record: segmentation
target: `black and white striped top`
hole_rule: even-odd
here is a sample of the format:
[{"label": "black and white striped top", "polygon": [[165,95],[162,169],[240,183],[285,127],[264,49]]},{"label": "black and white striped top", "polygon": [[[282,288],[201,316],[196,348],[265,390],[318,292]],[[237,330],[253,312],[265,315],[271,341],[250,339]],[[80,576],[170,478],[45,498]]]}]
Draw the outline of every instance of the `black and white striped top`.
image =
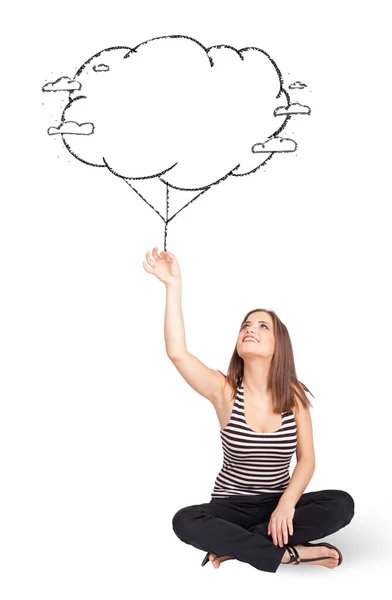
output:
[{"label": "black and white striped top", "polygon": [[216,478],[211,498],[224,497],[231,495],[254,495],[264,493],[277,493],[284,492],[290,480],[289,466],[297,444],[297,428],[292,410],[282,413],[282,425],[276,432],[264,433],[256,432],[248,426],[245,419],[243,382],[240,380],[230,420],[224,429],[220,431],[224,457],[222,467]]}]

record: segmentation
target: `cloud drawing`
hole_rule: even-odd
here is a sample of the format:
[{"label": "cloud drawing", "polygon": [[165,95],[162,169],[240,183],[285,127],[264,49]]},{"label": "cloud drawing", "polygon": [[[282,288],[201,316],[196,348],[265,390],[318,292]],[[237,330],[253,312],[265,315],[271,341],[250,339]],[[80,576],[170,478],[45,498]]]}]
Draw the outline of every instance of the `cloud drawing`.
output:
[{"label": "cloud drawing", "polygon": [[60,78],[53,82],[49,82],[42,87],[42,91],[47,92],[69,91],[68,92],[79,90],[81,89],[81,83],[75,80],[65,76]]},{"label": "cloud drawing", "polygon": [[299,103],[293,103],[286,107],[280,106],[274,110],[274,116],[285,116],[297,114],[306,114],[310,115],[311,111],[309,106],[302,105]]},{"label": "cloud drawing", "polygon": [[101,63],[97,65],[95,65],[93,66],[93,70],[97,72],[104,71],[109,71],[109,69],[110,69],[108,65]]},{"label": "cloud drawing", "polygon": [[287,138],[274,137],[270,139],[263,143],[255,144],[252,148],[252,152],[257,153],[282,152],[292,152],[296,150],[297,146],[296,142],[294,140]]},{"label": "cloud drawing", "polygon": [[83,123],[78,123],[74,121],[65,121],[57,127],[49,127],[48,132],[49,135],[61,134],[86,135],[91,135],[94,131],[94,124],[89,122]]},{"label": "cloud drawing", "polygon": [[303,89],[308,86],[305,84],[299,81],[297,81],[289,85],[289,89]]}]

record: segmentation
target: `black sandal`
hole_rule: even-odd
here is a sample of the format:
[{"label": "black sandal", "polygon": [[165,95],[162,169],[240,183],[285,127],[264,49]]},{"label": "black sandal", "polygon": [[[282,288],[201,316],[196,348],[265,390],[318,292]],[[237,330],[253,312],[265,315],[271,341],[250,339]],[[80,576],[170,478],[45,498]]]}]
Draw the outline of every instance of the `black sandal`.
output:
[{"label": "black sandal", "polygon": [[[290,545],[285,545],[288,551],[291,559],[287,563],[282,564],[292,564],[297,565],[301,563],[309,562],[313,562],[325,559],[330,558],[329,556],[310,558],[312,559],[301,559],[295,547]],[[304,546],[312,547],[319,546],[323,546],[337,551],[339,555],[338,566],[342,563],[343,557],[340,551],[337,547],[326,542],[320,543],[314,543],[306,542],[301,544]],[[206,565],[209,560],[209,552],[207,552],[201,564],[202,567]]]},{"label": "black sandal", "polygon": [[[297,565],[301,563],[309,562],[313,562],[325,559],[330,558],[329,556],[317,557],[309,559],[301,559],[295,547],[290,545],[285,545],[288,551],[291,559],[287,563],[282,564],[293,564]],[[325,542],[319,543],[311,543],[307,542],[301,544],[304,546],[308,546],[313,547],[320,546],[324,546],[337,551],[339,555],[338,566],[342,563],[343,557],[341,553],[338,548],[330,544]]]}]

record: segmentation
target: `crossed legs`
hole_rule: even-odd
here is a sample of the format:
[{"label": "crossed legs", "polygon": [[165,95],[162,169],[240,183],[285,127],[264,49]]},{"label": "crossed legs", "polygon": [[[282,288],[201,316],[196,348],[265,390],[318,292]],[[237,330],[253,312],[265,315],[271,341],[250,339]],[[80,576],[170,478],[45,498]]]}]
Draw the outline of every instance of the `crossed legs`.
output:
[{"label": "crossed legs", "polygon": [[[218,556],[230,556],[264,571],[276,572],[286,552],[286,547],[275,546],[272,541],[272,537],[267,535],[269,519],[282,494],[264,494],[251,496],[234,496],[214,499],[208,503],[181,508],[173,517],[173,529],[177,536],[184,542],[202,550]],[[288,541],[290,545],[299,544],[324,537],[339,530],[350,522],[354,514],[354,501],[348,493],[341,490],[323,490],[303,494],[297,503],[293,521],[293,535],[289,534]]]}]

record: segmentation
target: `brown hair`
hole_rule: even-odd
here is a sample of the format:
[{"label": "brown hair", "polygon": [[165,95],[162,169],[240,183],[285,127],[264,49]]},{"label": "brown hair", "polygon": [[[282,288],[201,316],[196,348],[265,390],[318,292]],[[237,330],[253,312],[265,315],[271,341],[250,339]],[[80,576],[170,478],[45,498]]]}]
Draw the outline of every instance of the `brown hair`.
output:
[{"label": "brown hair", "polygon": [[[294,407],[296,398],[307,408],[312,405],[306,395],[305,391],[309,393],[314,397],[308,388],[298,380],[296,373],[293,351],[291,342],[287,328],[277,316],[274,311],[260,308],[251,311],[246,314],[241,324],[241,327],[252,313],[260,311],[266,312],[271,316],[273,323],[273,329],[275,340],[275,348],[274,355],[271,362],[268,380],[268,387],[272,392],[272,398],[274,411],[280,413],[291,410]],[[237,388],[243,376],[244,368],[244,362],[237,352],[236,346],[230,361],[226,378],[226,383],[230,384],[233,390],[232,399],[234,398]]]}]

